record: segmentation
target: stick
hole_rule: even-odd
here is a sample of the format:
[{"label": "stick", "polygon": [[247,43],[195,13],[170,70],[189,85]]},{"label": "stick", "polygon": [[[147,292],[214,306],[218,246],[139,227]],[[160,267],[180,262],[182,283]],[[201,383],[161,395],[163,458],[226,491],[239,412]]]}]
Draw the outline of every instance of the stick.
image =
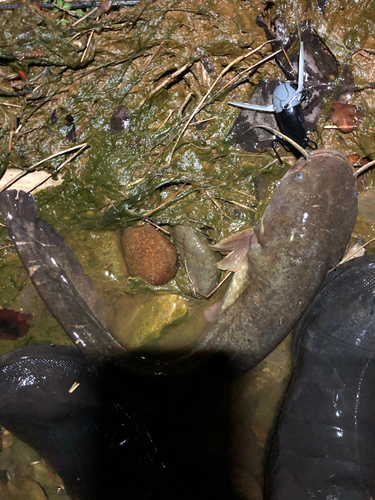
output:
[{"label": "stick", "polygon": [[31,172],[35,171],[37,167],[46,161],[69,152],[85,147],[87,147],[88,143],[83,143],[85,144],[75,146],[66,150],[55,153],[44,159],[36,163],[23,172],[17,177],[13,179],[4,187],[2,191],[4,191],[10,187],[14,184],[20,179],[27,175]]},{"label": "stick", "polygon": [[[267,41],[255,49],[244,55],[240,56],[233,61],[224,68],[208,90],[204,97],[200,100],[193,112],[185,123],[179,135],[171,154],[170,162],[180,140],[185,132],[191,121],[198,112],[202,109],[204,104],[208,97],[211,92],[225,73],[234,65],[255,53],[265,46],[266,44],[271,43],[271,41]],[[264,61],[261,61],[254,66],[261,64]]]},{"label": "stick", "polygon": [[366,164],[360,168],[353,174],[356,178],[360,175],[365,171],[372,167],[374,164],[375,166],[375,160],[372,161]]}]

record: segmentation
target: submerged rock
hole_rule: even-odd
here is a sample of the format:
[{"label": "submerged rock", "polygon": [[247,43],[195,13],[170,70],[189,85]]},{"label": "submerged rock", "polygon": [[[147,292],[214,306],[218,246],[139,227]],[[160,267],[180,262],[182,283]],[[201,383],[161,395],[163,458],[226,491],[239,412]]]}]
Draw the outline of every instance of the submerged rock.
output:
[{"label": "submerged rock", "polygon": [[220,281],[221,272],[216,265],[221,258],[209,245],[203,236],[191,227],[181,225],[177,225],[173,230],[174,241],[179,251],[180,255],[188,274],[189,280],[191,281],[194,291],[204,295],[208,295]]},{"label": "submerged rock", "polygon": [[358,198],[359,215],[367,222],[371,224],[375,224],[375,190],[371,188],[363,192],[359,193]]},{"label": "submerged rock", "polygon": [[[187,319],[189,308],[187,300],[172,294],[153,294],[153,296],[148,298],[146,303],[140,306],[136,319],[132,323],[127,342],[130,349],[137,349],[152,341],[160,341],[165,333],[166,329],[176,322],[180,322]],[[125,323],[127,318],[122,318]]]},{"label": "submerged rock", "polygon": [[156,229],[151,224],[139,227],[130,227],[126,228],[121,239],[124,258],[126,266],[130,275],[139,277],[145,280],[152,285],[157,286],[165,284],[169,281],[174,278],[177,270],[177,252],[175,247]]}]

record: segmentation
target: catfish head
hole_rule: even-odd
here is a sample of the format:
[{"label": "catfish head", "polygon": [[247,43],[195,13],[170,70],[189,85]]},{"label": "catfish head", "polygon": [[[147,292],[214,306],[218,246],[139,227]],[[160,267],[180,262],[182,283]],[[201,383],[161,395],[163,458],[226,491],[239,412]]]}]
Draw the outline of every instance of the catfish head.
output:
[{"label": "catfish head", "polygon": [[[240,244],[238,234],[235,238],[235,250],[223,267],[230,270],[232,261],[237,266],[242,261],[243,265],[234,275],[212,328],[205,338],[200,340],[200,349],[222,351],[231,359],[237,373],[243,373],[264,359],[286,336],[319,290],[328,271],[339,262],[349,241],[357,217],[357,198],[353,168],[345,156],[336,150],[316,150],[306,158],[300,158],[288,171],[282,179],[263,216],[251,232],[246,230],[243,238],[244,246]],[[225,250],[231,249],[228,239],[224,242]]]}]

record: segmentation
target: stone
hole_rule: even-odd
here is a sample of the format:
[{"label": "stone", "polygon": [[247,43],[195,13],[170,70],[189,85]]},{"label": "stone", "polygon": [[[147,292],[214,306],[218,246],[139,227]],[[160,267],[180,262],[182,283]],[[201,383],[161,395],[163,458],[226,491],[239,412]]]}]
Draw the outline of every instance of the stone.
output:
[{"label": "stone", "polygon": [[130,275],[139,277],[145,280],[152,285],[157,286],[165,284],[175,277],[177,269],[177,264],[178,256],[176,248],[154,227],[150,225],[126,228],[122,236],[121,241],[125,264]]}]

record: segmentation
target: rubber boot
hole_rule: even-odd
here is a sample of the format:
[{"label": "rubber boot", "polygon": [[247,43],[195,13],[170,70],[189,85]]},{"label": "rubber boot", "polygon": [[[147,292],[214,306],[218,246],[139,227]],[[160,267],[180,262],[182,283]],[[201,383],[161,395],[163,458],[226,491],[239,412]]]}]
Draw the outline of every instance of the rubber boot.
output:
[{"label": "rubber boot", "polygon": [[329,274],[324,286],[295,328],[293,336],[295,369],[280,416],[267,467],[265,488],[267,500],[303,500],[307,499],[344,500],[375,499],[375,256],[366,256],[349,261]]}]

